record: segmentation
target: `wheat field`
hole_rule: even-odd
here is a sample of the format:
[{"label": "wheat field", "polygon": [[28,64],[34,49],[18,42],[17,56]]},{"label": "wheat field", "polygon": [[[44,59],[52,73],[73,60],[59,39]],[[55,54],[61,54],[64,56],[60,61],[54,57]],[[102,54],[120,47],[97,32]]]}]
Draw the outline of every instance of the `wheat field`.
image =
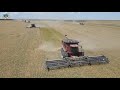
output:
[{"label": "wheat field", "polygon": [[[26,26],[30,23],[26,23],[22,21],[14,20],[0,20],[0,78],[120,78],[120,21],[87,21],[86,20],[85,25],[81,25],[78,23],[73,22],[57,21],[30,21],[33,23],[42,24],[46,26],[47,27],[41,28],[26,28]],[[68,68],[53,70],[52,70],[48,72],[45,68],[45,62],[47,59],[52,59],[61,58],[60,50],[61,46],[61,41],[64,37],[65,33],[70,38],[78,40],[83,47],[86,55],[94,56],[99,55],[104,55],[108,57],[110,62],[109,64],[101,65],[96,65],[80,67]]]}]

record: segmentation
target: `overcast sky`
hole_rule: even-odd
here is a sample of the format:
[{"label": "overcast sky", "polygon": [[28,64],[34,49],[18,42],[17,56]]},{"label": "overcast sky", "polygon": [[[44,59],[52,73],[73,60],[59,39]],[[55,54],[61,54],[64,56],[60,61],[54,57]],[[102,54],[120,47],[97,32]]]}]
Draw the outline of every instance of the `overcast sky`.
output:
[{"label": "overcast sky", "polygon": [[15,19],[57,19],[62,20],[66,19],[79,20],[120,20],[120,12],[0,12],[0,18],[2,18],[2,16],[4,13],[8,13],[10,16],[10,18]]}]

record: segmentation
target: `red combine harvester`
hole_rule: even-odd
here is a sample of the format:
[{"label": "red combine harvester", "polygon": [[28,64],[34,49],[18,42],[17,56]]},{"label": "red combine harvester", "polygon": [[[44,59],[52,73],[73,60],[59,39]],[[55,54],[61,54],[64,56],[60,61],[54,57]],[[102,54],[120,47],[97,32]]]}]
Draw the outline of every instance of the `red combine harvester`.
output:
[{"label": "red combine harvester", "polygon": [[63,49],[62,47],[61,52],[61,53],[64,59],[66,57],[71,57],[78,56],[76,57],[84,56],[84,52],[81,45],[80,47],[81,47],[80,49],[78,44],[80,43],[76,40],[68,39],[66,36],[66,39],[62,40]]},{"label": "red combine harvester", "polygon": [[68,40],[67,35],[64,36],[67,37],[63,40],[62,41],[62,47],[64,48],[61,48],[62,59],[58,59],[46,61],[46,68],[49,70],[54,69],[58,69],[68,67],[82,66],[87,65],[100,64],[104,64],[109,63],[109,62],[108,58],[103,55],[97,56],[85,56],[84,53],[84,49],[83,51],[82,46],[79,45],[79,41],[71,39],[69,39]]}]

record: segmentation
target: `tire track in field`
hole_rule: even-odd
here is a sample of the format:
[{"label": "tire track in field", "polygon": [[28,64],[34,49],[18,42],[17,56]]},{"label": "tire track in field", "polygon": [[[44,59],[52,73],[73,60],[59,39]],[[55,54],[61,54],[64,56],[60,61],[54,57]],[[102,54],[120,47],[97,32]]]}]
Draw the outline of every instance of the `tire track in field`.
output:
[{"label": "tire track in field", "polygon": [[27,53],[29,53],[27,57],[29,57],[28,60],[29,58],[29,62],[26,69],[27,72],[25,72],[25,77],[40,77],[45,75],[41,74],[45,71],[45,66],[46,52],[43,50],[38,49],[38,47],[42,45],[44,41],[44,38],[42,34],[43,34],[43,30],[42,32],[40,28],[38,29],[36,29],[36,35],[35,33],[34,38],[35,39],[31,40],[32,45],[35,41],[36,45],[34,48],[35,49],[30,52]]},{"label": "tire track in field", "polygon": [[22,38],[18,41],[20,43],[18,43],[16,48],[17,48],[16,52],[15,53],[16,56],[15,57],[13,56],[14,61],[15,65],[14,68],[15,68],[14,72],[12,76],[19,77],[24,77],[25,76],[25,72],[27,72],[26,69],[29,62],[28,55],[31,50],[32,49],[29,49],[30,44],[31,46],[31,41],[35,35],[35,32],[33,31],[26,31],[26,32]]}]

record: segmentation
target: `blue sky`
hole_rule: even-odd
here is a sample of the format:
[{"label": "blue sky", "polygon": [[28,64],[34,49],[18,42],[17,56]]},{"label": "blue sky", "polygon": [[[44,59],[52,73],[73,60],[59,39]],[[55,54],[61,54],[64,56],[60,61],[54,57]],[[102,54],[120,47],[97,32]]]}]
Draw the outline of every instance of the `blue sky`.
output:
[{"label": "blue sky", "polygon": [[120,20],[120,12],[0,12],[0,18],[2,18],[2,14],[7,13],[10,15],[10,18],[15,19],[57,19],[62,20],[66,19],[79,20]]}]

